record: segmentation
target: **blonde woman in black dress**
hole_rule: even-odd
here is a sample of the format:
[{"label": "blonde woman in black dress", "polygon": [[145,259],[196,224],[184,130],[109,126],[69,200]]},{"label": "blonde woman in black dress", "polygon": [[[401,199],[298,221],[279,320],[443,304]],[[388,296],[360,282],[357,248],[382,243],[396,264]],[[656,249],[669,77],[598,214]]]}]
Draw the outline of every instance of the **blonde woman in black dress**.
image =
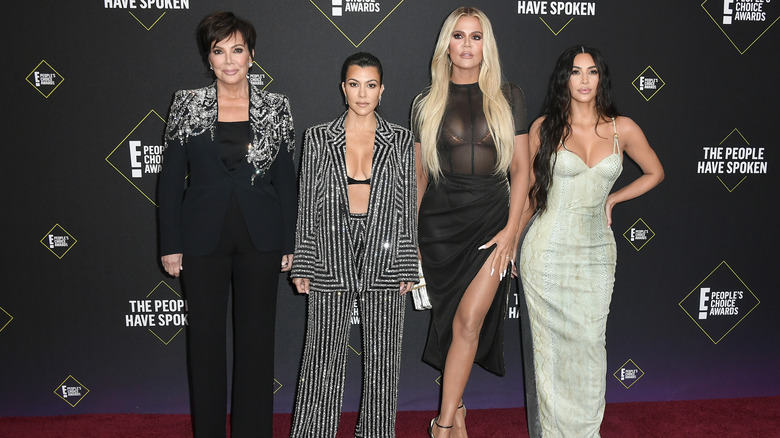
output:
[{"label": "blonde woman in black dress", "polygon": [[438,417],[431,421],[429,432],[432,437],[466,436],[464,407],[461,400],[474,362],[499,375],[504,375],[503,330],[510,277],[522,209],[527,193],[530,169],[525,104],[522,91],[515,85],[503,83],[496,43],[489,20],[479,9],[459,7],[447,17],[441,29],[431,65],[432,85],[415,100],[412,121],[416,139],[419,213],[419,240],[423,269],[432,306],[432,318],[423,360],[443,371],[441,406]]}]

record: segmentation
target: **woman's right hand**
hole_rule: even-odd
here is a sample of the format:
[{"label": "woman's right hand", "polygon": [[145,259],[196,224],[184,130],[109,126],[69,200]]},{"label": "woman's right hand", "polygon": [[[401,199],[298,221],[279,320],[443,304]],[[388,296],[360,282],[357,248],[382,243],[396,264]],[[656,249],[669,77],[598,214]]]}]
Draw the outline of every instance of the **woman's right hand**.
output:
[{"label": "woman's right hand", "polygon": [[308,278],[293,278],[292,281],[296,287],[298,293],[304,294],[308,294],[309,293],[309,289],[310,281]]},{"label": "woman's right hand", "polygon": [[181,269],[183,269],[182,264],[182,253],[177,253],[175,254],[170,254],[162,256],[161,259],[162,264],[166,272],[170,275],[174,277],[179,277]]}]

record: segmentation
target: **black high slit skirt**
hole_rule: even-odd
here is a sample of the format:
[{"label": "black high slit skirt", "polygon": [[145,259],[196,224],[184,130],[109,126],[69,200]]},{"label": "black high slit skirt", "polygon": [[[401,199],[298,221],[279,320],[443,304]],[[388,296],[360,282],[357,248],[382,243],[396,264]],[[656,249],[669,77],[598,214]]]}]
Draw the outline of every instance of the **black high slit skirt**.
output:
[{"label": "black high slit skirt", "polygon": [[[495,247],[478,250],[480,246],[487,242],[506,226],[509,212],[509,184],[506,176],[449,174],[445,173],[438,183],[430,183],[420,205],[419,216],[419,245],[422,258],[423,269],[432,306],[431,319],[423,361],[442,371],[452,339],[452,323],[459,304],[466,290]],[[487,370],[499,375],[504,375],[503,332],[511,276],[508,271],[497,290],[482,327],[475,362]]]}]

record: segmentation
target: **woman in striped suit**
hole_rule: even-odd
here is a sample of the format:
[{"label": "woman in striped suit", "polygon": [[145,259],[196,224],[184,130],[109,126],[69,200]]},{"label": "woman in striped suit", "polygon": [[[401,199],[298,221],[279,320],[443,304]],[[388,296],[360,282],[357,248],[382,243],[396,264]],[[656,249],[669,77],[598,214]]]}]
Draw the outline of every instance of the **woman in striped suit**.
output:
[{"label": "woman in striped suit", "polygon": [[386,121],[375,112],[383,91],[381,62],[369,53],[356,53],[345,60],[342,69],[342,87],[347,105],[347,111],[334,121],[312,127],[306,131],[301,166],[299,212],[291,277],[299,293],[308,294],[308,313],[305,343],[291,437],[336,437],[343,392],[351,312],[356,298],[359,307],[363,341],[363,391],[356,436],[394,437],[405,301],[403,296],[418,280],[416,234],[416,185],[413,137],[409,130]]}]

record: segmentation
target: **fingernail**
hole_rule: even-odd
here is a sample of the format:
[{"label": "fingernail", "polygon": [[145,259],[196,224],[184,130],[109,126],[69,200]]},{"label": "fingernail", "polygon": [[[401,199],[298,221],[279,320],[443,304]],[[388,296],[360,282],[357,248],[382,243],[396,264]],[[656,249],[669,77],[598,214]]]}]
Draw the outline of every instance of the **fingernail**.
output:
[{"label": "fingernail", "polygon": [[479,247],[478,250],[481,250],[485,249],[485,245],[483,245]]},{"label": "fingernail", "polygon": [[494,268],[491,268],[491,272],[490,275],[492,278],[492,276],[494,272]]}]

